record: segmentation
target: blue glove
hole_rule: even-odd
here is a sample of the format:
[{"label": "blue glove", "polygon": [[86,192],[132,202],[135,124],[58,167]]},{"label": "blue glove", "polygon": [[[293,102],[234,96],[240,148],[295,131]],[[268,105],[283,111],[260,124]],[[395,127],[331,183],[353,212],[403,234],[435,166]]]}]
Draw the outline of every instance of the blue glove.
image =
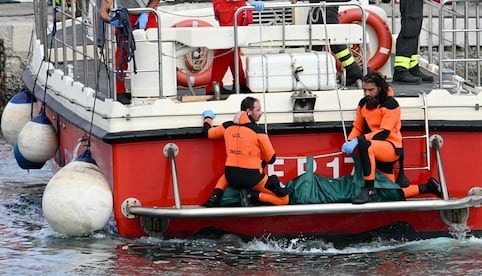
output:
[{"label": "blue glove", "polygon": [[117,27],[123,27],[123,24],[121,24],[118,18],[114,18],[114,17],[110,20],[109,24],[112,26]]},{"label": "blue glove", "polygon": [[264,9],[264,2],[260,1],[253,1],[249,3],[251,4],[250,5],[254,7],[256,11],[263,11]]},{"label": "blue glove", "polygon": [[145,13],[141,13],[138,18],[136,23],[138,23],[139,27],[139,29],[145,29],[147,25],[148,19],[148,13],[144,12]]},{"label": "blue glove", "polygon": [[203,111],[203,113],[202,113],[204,118],[209,118],[214,119],[216,115],[215,114],[213,111],[208,109],[208,110]]},{"label": "blue glove", "polygon": [[347,154],[351,154],[353,152],[355,148],[358,144],[358,139],[356,138],[352,140],[344,143],[342,147],[342,152]]}]

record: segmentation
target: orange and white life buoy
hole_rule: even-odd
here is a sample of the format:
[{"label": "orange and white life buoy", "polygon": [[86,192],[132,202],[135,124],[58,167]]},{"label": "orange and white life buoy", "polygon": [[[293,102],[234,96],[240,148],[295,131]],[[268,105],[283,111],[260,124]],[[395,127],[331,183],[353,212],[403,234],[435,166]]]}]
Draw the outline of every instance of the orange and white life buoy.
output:
[{"label": "orange and white life buoy", "polygon": [[[378,70],[386,63],[390,56],[392,47],[392,37],[391,32],[388,26],[381,16],[372,11],[367,10],[367,24],[372,27],[376,34],[378,39],[378,45],[376,53],[370,58],[369,58],[367,66],[371,70]],[[339,23],[348,23],[361,22],[362,18],[362,14],[360,9],[356,8],[352,8],[344,11],[339,14]]]},{"label": "orange and white life buoy", "polygon": [[[186,69],[177,69],[176,73],[177,83],[182,86],[189,87],[188,76],[193,87],[203,86],[208,84],[211,79],[212,65],[211,63],[207,69],[201,70],[193,69],[196,67],[191,64],[186,64]],[[192,19],[188,19],[176,23],[171,27],[208,27],[213,26],[207,22],[202,20]],[[207,55],[207,51],[204,51],[204,49],[198,49],[200,54]],[[189,53],[183,57],[185,57],[185,63],[192,61],[186,56],[192,53]],[[185,71],[189,70],[189,74]]]}]

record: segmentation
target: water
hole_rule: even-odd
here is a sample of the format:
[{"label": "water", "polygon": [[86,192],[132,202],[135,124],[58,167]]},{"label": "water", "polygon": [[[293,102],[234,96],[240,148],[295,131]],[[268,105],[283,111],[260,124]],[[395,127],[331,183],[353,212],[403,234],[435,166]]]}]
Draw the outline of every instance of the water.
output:
[{"label": "water", "polygon": [[0,275],[149,275],[154,274],[177,275],[203,275],[207,274],[220,275],[250,275],[254,274],[277,275],[318,275],[322,273],[339,275],[482,275],[482,238],[441,238],[407,242],[381,240],[367,244],[357,244],[342,248],[336,248],[332,245],[316,238],[302,237],[295,239],[272,239],[268,237],[249,241],[242,241],[238,236],[226,235],[219,239],[162,240],[153,238],[144,238],[132,240],[119,237],[115,229],[115,224],[112,220],[103,230],[88,237],[78,238],[65,236],[52,231],[42,216],[41,199],[44,188],[53,173],[47,169],[27,172],[18,168],[14,159],[11,147],[2,138],[0,141]]}]

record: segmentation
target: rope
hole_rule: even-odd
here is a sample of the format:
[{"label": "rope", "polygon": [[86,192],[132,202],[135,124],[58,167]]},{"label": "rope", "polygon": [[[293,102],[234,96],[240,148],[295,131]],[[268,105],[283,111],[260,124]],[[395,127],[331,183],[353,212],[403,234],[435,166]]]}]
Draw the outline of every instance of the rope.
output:
[{"label": "rope", "polygon": [[123,8],[115,11],[115,16],[111,20],[119,20],[119,27],[117,27],[115,32],[116,40],[117,47],[119,47],[123,50],[121,52],[126,54],[120,57],[117,61],[117,69],[122,74],[117,74],[117,78],[120,80],[124,80],[124,65],[132,60],[134,68],[134,73],[137,73],[137,69],[135,59],[135,52],[136,48],[135,41],[132,35],[132,26],[130,20],[129,14],[127,9]]},{"label": "rope", "polygon": [[[341,152],[337,152],[325,154],[312,156],[314,160],[315,159],[316,159],[328,157],[340,155],[344,154],[340,151]],[[299,159],[301,157],[305,157],[303,156],[277,156],[277,159],[283,159],[287,160],[292,159]]]},{"label": "rope", "polygon": [[[87,142],[85,143],[86,150],[90,150],[91,140],[92,135],[93,123],[95,113],[96,101],[98,97],[99,89],[99,81],[102,64],[100,61],[98,64],[96,79],[97,78],[96,82],[96,86],[94,99],[93,104],[90,123],[89,128],[88,137],[86,138],[80,138],[79,141],[80,144],[83,141]],[[101,56],[100,58],[104,59],[103,51],[100,52]],[[84,139],[81,142],[80,139]]]},{"label": "rope", "polygon": [[[335,85],[335,89],[337,97],[338,107],[339,105],[340,117],[342,125],[342,129],[345,141],[348,141],[348,138],[346,129],[346,125],[344,120],[340,97],[340,92],[338,88],[339,87]],[[322,9],[322,4],[320,1],[319,14],[322,16],[324,24],[324,29],[326,38],[325,39],[327,43],[328,52],[331,56],[332,54],[330,42],[330,41],[327,36],[328,30],[327,31],[326,16],[325,9]],[[313,14],[310,17],[315,18]],[[336,82],[336,76],[334,76],[335,80],[335,84]],[[334,60],[330,59],[332,63],[333,61]],[[318,19],[318,13],[316,19]],[[333,64],[331,64],[331,65],[333,69]]]}]

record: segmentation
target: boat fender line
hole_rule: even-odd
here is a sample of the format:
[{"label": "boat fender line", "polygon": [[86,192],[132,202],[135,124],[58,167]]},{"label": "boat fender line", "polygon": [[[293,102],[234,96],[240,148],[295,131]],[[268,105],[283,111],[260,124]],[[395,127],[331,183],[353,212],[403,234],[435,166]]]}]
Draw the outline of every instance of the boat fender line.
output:
[{"label": "boat fender line", "polygon": [[[378,38],[378,45],[376,53],[371,57],[368,61],[367,67],[371,70],[377,70],[383,66],[386,63],[390,56],[392,47],[392,35],[390,30],[388,26],[384,20],[379,15],[372,11],[367,10],[367,24],[373,28]],[[344,11],[339,14],[339,23],[348,23],[361,22],[362,18],[362,14],[361,10],[357,8],[349,9]]]},{"label": "boat fender line", "polygon": [[45,218],[51,228],[56,232],[71,236],[84,236],[101,229],[105,227],[111,216],[113,209],[113,200],[112,191],[104,175],[92,157],[89,149],[86,149],[80,156],[59,170],[55,174],[50,180],[45,188],[42,198],[42,210]]},{"label": "boat fender line", "polygon": [[[195,54],[198,56],[193,59],[192,56],[193,52],[190,52],[184,55],[184,60],[186,67],[189,72],[186,72],[177,68],[176,72],[176,76],[178,84],[184,87],[190,87],[189,83],[194,87],[203,86],[208,84],[211,80],[212,62],[206,70],[202,70],[207,63],[208,57],[208,52],[207,48],[200,48]],[[211,27],[212,25],[206,21],[195,19],[188,19],[176,23],[171,27]],[[200,65],[195,63],[200,62]]]}]

